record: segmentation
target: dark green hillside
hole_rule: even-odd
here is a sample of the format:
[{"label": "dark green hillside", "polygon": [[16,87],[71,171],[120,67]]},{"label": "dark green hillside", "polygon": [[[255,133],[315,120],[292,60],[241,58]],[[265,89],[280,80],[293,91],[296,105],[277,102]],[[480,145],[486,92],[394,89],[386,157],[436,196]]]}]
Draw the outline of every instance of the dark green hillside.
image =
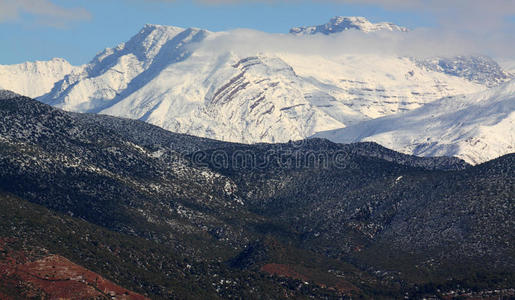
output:
[{"label": "dark green hillside", "polygon": [[[0,237],[15,238],[8,246],[16,250],[22,250],[36,257],[50,253],[61,255],[108,278],[121,285],[156,299],[176,298],[181,299],[210,299],[230,297],[245,298],[257,298],[272,299],[281,294],[290,294],[298,299],[309,295],[337,297],[335,293],[315,286],[305,286],[301,289],[296,289],[301,281],[270,277],[262,273],[228,267],[226,263],[215,261],[208,258],[200,261],[191,258],[166,245],[141,238],[120,234],[75,218],[52,212],[43,207],[4,193],[0,193]],[[220,283],[220,280],[230,281],[230,283]]]},{"label": "dark green hillside", "polygon": [[474,167],[454,158],[422,158],[401,154],[372,143],[342,145],[319,139],[279,144],[241,145],[171,133],[141,122],[110,117],[67,113],[28,98],[2,92],[0,103],[0,237],[15,238],[14,248],[59,254],[131,290],[157,298],[260,298],[264,299],[309,297],[330,299],[347,297],[386,298],[444,296],[453,291],[473,296],[494,295],[513,295],[515,267],[515,173],[515,153]]}]

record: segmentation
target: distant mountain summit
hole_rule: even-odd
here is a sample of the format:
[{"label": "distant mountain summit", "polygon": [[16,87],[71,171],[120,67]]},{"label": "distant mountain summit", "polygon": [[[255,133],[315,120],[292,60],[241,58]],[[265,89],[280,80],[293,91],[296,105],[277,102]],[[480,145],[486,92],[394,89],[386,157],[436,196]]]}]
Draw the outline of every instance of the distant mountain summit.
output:
[{"label": "distant mountain summit", "polygon": [[385,30],[386,31],[394,31],[405,32],[409,31],[406,27],[402,27],[392,23],[387,22],[373,23],[364,17],[349,17],[335,16],[327,23],[322,25],[295,27],[290,30],[290,33],[298,35],[313,34],[317,34],[319,33],[327,35],[353,29],[365,32],[373,32]]}]

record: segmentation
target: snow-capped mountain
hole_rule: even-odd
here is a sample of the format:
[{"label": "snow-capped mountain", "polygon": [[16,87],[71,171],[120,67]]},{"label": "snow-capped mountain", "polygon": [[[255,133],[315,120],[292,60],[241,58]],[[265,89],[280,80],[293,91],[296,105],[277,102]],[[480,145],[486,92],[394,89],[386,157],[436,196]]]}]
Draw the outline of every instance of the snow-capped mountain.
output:
[{"label": "snow-capped mountain", "polygon": [[376,119],[338,130],[318,133],[314,137],[324,137],[336,142],[375,141],[386,147],[409,154],[421,156],[456,156],[474,164],[483,162],[515,151],[515,79],[497,87],[476,94],[447,97],[426,105],[413,111]]},{"label": "snow-capped mountain", "polygon": [[385,30],[386,31],[394,31],[407,32],[408,29],[389,22],[373,23],[363,17],[346,17],[338,16],[333,18],[327,23],[322,25],[295,27],[290,30],[290,33],[298,35],[307,34],[316,34],[321,33],[327,35],[353,29],[365,32],[372,32]]},{"label": "snow-capped mountain", "polygon": [[[129,41],[99,54],[79,73],[74,73],[57,82],[51,92],[38,99],[69,111],[98,113],[143,120],[172,131],[229,141],[246,142],[278,142],[304,138],[321,131],[341,128],[366,120],[414,109],[443,97],[484,90],[486,86],[462,77],[431,69],[410,58],[391,55],[360,54],[345,54],[329,57],[322,55],[307,55],[296,51],[258,50],[254,53],[240,51],[246,40],[231,44],[231,50],[210,46],[219,39],[232,37],[232,32],[214,32],[193,28],[186,29],[170,26],[147,25]],[[292,39],[304,39],[300,36],[284,35]]]},{"label": "snow-capped mountain", "polygon": [[0,65],[0,89],[8,89],[21,94],[31,97],[37,97],[49,92],[57,81],[61,80],[68,74],[79,71],[81,67],[72,66],[69,62],[61,58],[55,58],[49,61],[43,61],[29,62],[13,65]]},{"label": "snow-capped mountain", "polygon": [[[0,82],[9,82],[1,87],[37,97],[41,101],[69,111],[98,113],[141,120],[175,132],[234,142],[282,142],[309,137],[319,132],[338,129],[374,119],[416,109],[444,97],[480,92],[510,78],[495,61],[487,58],[462,56],[453,58],[418,59],[391,54],[336,52],[327,55],[314,51],[299,51],[295,45],[313,45],[317,47],[338,41],[345,33],[329,36],[325,35],[347,28],[354,28],[351,34],[362,34],[373,38],[373,32],[383,30],[405,32],[404,28],[387,23],[373,24],[361,17],[335,17],[328,25],[314,28],[326,28],[325,34],[292,34],[260,35],[237,32],[211,32],[196,28],[182,28],[171,26],[147,25],[127,42],[100,52],[89,64],[79,67],[62,68],[48,76],[39,76],[46,84],[28,84],[33,72],[23,72],[13,81],[10,75],[1,76]],[[26,90],[16,88],[16,84],[26,84]],[[305,28],[304,33],[317,31]],[[285,44],[276,48],[276,42]]]}]

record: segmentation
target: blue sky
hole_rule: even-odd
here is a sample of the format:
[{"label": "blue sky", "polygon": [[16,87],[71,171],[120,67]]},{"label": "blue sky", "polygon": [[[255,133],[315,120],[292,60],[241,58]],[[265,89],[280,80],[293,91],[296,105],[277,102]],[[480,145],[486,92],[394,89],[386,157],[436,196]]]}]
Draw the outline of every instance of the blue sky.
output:
[{"label": "blue sky", "polygon": [[[445,11],[453,7],[444,7],[448,1],[436,0],[428,6],[425,0],[366,0],[362,1],[352,0],[313,1],[305,0],[262,0],[246,1],[229,0],[177,1],[163,0],[0,0],[0,35],[2,42],[0,49],[0,64],[11,64],[31,60],[46,60],[55,57],[62,57],[74,64],[87,63],[97,52],[127,40],[147,23],[203,28],[214,31],[227,30],[238,28],[250,28],[275,33],[280,32],[284,33],[294,26],[323,24],[336,15],[351,16],[355,15],[364,16],[375,22],[388,21],[412,28],[421,27],[441,27],[457,18],[445,18]],[[492,10],[491,20],[497,12],[502,18],[513,19],[510,2],[503,0],[490,0],[507,6],[508,12],[501,13],[502,7]],[[470,16],[464,14],[464,24]],[[513,33],[509,27],[508,34]]]}]

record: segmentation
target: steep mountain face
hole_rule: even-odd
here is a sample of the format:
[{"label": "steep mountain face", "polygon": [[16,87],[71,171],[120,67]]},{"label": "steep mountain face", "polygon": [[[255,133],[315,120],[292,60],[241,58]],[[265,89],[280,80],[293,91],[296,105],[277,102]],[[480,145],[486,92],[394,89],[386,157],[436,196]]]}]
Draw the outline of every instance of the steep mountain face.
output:
[{"label": "steep mountain face", "polygon": [[68,74],[81,71],[81,67],[72,66],[70,63],[63,59],[59,58],[55,58],[49,61],[26,62],[21,64],[11,65],[0,65],[0,89],[6,89],[31,97],[37,97],[47,93],[52,89],[55,83],[63,79]]},{"label": "steep mountain face", "polygon": [[234,142],[281,142],[308,137],[320,131],[341,128],[362,121],[416,108],[442,97],[482,90],[486,87],[455,74],[450,75],[439,69],[430,69],[409,58],[379,55],[343,55],[327,57],[272,50],[250,56],[241,54],[245,43],[234,44],[232,52],[209,45],[221,38],[231,38],[234,33],[214,33],[197,29],[184,29],[168,26],[148,25],[128,42],[102,52],[79,74],[70,75],[56,84],[51,92],[38,99],[44,102],[69,111],[100,113],[142,120],[172,131]]},{"label": "steep mountain face", "polygon": [[511,242],[513,238],[514,154],[472,168],[457,158],[420,158],[395,152],[373,143],[342,145],[319,139],[281,144],[233,144],[174,133],[138,121],[99,115],[69,113],[13,93],[0,92],[0,237],[15,238],[16,249],[45,249],[69,259],[124,287],[152,298],[250,298],[288,295],[294,298],[393,297],[442,297],[458,288],[477,296],[494,289],[506,296],[512,287],[515,264]]},{"label": "steep mountain face", "polygon": [[333,18],[326,24],[315,26],[309,26],[295,27],[290,30],[290,34],[303,35],[308,35],[321,33],[326,35],[340,32],[353,29],[365,32],[386,31],[393,31],[406,32],[408,29],[389,22],[373,23],[363,17],[346,17],[338,16]]},{"label": "steep mountain face", "polygon": [[427,105],[419,109],[401,114],[368,121],[342,129],[319,133],[314,137],[323,137],[338,142],[374,141],[401,152],[422,156],[456,156],[474,164],[480,163],[505,154],[515,152],[514,122],[515,118],[515,80],[502,85],[480,93],[462,96],[444,98]]}]

